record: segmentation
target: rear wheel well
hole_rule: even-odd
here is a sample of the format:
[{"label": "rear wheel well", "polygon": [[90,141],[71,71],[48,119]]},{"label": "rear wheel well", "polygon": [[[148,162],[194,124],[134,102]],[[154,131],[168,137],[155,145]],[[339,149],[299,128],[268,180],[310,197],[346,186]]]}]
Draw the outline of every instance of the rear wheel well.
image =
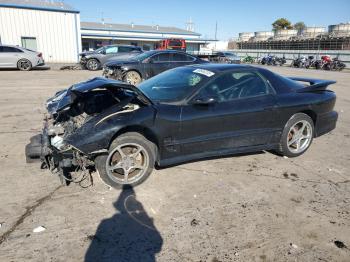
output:
[{"label": "rear wheel well", "polygon": [[298,113],[303,113],[307,115],[313,120],[314,126],[316,126],[317,116],[315,112],[311,110],[305,110]]},{"label": "rear wheel well", "polygon": [[158,140],[155,134],[149,129],[145,127],[139,126],[129,126],[121,129],[112,137],[109,143],[109,148],[111,144],[118,136],[119,136],[125,133],[130,132],[135,132],[140,134],[146,138],[148,140],[154,144],[155,148],[156,163],[157,162],[158,162],[159,145]]}]

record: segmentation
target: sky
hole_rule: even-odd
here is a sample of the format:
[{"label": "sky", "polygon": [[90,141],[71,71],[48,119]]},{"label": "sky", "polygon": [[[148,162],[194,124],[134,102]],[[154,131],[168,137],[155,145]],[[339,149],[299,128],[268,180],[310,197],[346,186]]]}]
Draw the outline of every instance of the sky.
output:
[{"label": "sky", "polygon": [[100,22],[103,16],[106,23],[120,23],[127,24],[131,23],[147,25],[173,26],[185,29],[187,21],[191,18],[194,23],[195,32],[201,33],[203,38],[214,39],[215,33],[215,25],[217,21],[217,39],[222,40],[227,40],[233,37],[238,37],[238,32],[243,32],[266,31],[271,30],[271,25],[277,18],[284,17],[294,23],[302,21],[309,26],[326,26],[333,24],[350,21],[350,0],[291,0],[287,1],[275,0],[201,0],[149,0],[145,1],[133,0],[101,0],[97,1],[71,0],[65,0],[64,2],[81,11],[81,21],[91,21]]}]

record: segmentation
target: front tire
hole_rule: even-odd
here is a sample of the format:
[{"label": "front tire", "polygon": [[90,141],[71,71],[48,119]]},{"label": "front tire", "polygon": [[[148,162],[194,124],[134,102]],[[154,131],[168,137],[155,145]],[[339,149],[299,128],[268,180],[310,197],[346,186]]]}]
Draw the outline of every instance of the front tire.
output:
[{"label": "front tire", "polygon": [[123,81],[133,85],[135,85],[139,84],[142,80],[141,76],[138,72],[131,70],[133,71],[128,71],[125,75],[123,79]]},{"label": "front tire", "polygon": [[17,68],[22,71],[30,71],[32,68],[32,63],[27,59],[20,59],[17,63]]},{"label": "front tire", "polygon": [[304,153],[308,149],[312,142],[314,135],[314,124],[312,119],[307,115],[303,113],[297,113],[292,116],[287,123],[284,128],[281,138],[279,148],[279,153],[285,156],[290,157],[296,157]]},{"label": "front tire", "polygon": [[101,66],[100,62],[96,59],[89,59],[86,63],[85,67],[89,70],[91,71],[95,71],[99,70]]},{"label": "front tire", "polygon": [[155,159],[156,146],[139,133],[132,132],[128,132],[116,138],[112,143],[109,150],[109,154],[97,157],[95,160],[96,167],[102,180],[112,187],[119,189],[125,187],[125,186],[134,187],[145,181],[151,173],[154,167]]}]

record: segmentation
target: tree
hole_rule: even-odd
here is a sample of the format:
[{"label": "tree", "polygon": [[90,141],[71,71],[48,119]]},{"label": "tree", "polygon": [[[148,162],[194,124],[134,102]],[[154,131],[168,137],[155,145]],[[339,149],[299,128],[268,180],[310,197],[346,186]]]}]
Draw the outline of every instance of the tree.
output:
[{"label": "tree", "polygon": [[290,21],[284,18],[280,18],[278,19],[272,24],[273,28],[273,30],[279,30],[288,29],[292,29],[293,27]]},{"label": "tree", "polygon": [[306,27],[305,23],[303,22],[298,22],[296,23],[295,23],[293,27],[294,27],[294,29],[298,30],[299,35]]}]

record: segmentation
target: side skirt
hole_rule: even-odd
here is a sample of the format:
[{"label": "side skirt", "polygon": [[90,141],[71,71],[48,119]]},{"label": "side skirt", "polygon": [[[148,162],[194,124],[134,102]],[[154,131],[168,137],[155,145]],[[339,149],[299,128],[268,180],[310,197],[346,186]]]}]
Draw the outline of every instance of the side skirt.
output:
[{"label": "side skirt", "polygon": [[201,160],[207,158],[216,157],[220,158],[219,157],[236,154],[246,153],[259,152],[257,151],[270,150],[277,149],[279,144],[275,144],[261,145],[257,146],[241,147],[232,149],[228,149],[217,151],[204,152],[188,155],[182,156],[178,156],[173,158],[165,159],[161,159],[158,163],[160,167],[164,167],[177,164],[188,162],[196,160]]}]

